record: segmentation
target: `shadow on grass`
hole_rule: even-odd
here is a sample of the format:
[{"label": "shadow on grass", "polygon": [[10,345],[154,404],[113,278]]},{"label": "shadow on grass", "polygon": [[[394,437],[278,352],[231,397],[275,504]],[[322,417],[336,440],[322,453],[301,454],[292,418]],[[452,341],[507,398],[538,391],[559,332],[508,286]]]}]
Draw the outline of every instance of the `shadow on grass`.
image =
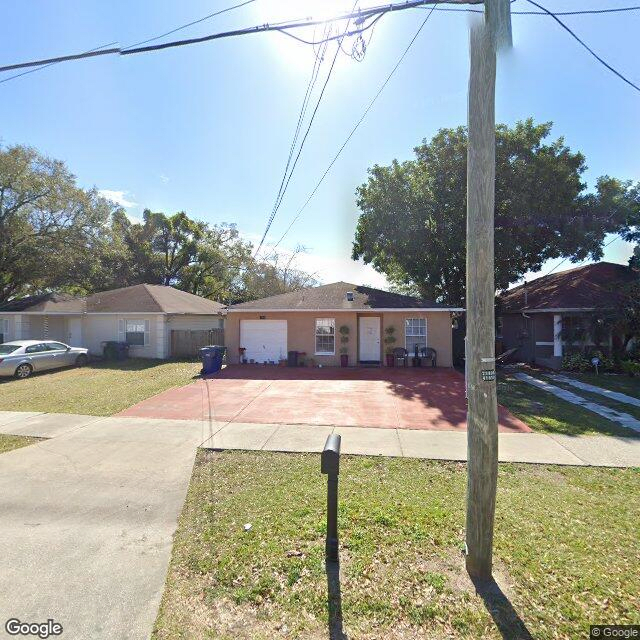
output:
[{"label": "shadow on grass", "polygon": [[326,561],[326,569],[328,596],[328,609],[329,615],[328,620],[329,640],[348,640],[348,636],[345,633],[343,628],[342,609],[340,579],[340,567],[338,562]]},{"label": "shadow on grass", "polygon": [[477,594],[481,597],[487,610],[492,617],[498,629],[504,640],[533,640],[533,637],[508,598],[494,579],[486,580],[480,580],[472,578]]}]

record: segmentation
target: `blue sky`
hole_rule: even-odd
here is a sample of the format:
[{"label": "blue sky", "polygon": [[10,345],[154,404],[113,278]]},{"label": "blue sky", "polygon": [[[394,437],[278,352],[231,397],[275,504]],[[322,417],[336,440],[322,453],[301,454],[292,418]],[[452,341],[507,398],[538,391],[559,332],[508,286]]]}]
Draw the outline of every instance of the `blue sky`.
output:
[{"label": "blue sky", "polygon": [[[277,190],[314,57],[311,48],[277,33],[252,35],[130,57],[114,56],[60,64],[0,85],[0,138],[4,144],[25,143],[66,162],[82,184],[113,192],[127,203],[129,216],[138,217],[144,207],[169,213],[181,210],[210,222],[233,222],[252,241],[262,235]],[[435,11],[410,53],[283,244],[289,250],[300,244],[308,249],[299,262],[326,282],[341,279],[382,286],[385,279],[368,267],[350,262],[350,249],[358,213],[353,192],[365,179],[368,166],[411,158],[413,146],[442,128],[466,123],[469,15]],[[637,180],[640,173],[640,95],[601,66],[549,17],[513,15],[514,51],[498,65],[497,120],[511,124],[526,117],[554,122],[554,133],[587,156],[589,185],[601,174]],[[0,61],[6,63],[87,50],[116,40],[121,47],[153,36],[232,4],[233,0],[180,2],[151,0],[35,0],[29,3],[8,3],[4,6]],[[273,224],[270,242],[280,237],[426,15],[425,10],[410,10],[385,16],[377,25],[363,62],[340,55],[285,199]],[[640,83],[637,53],[640,12],[563,18],[593,49],[636,82]],[[311,15],[328,7],[351,9],[350,0],[258,0],[251,5],[179,32],[171,37],[194,37],[216,31]],[[619,239],[606,250],[605,259],[625,263],[633,248]],[[580,8],[625,6],[625,0],[581,0]],[[575,1],[547,0],[547,7],[555,11],[576,9]],[[513,11],[533,8],[523,0],[516,0]],[[379,3],[363,0],[362,7]]]}]

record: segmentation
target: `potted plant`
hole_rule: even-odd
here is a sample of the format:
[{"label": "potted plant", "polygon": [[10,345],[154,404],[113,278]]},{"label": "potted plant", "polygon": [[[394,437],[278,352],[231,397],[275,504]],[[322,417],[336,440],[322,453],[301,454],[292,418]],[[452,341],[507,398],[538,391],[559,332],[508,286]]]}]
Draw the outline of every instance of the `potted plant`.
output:
[{"label": "potted plant", "polygon": [[393,353],[394,345],[396,341],[395,332],[395,327],[392,325],[388,325],[384,330],[386,336],[384,339],[386,355],[386,364],[389,368],[394,366],[394,357]]},{"label": "potted plant", "polygon": [[349,335],[350,329],[346,324],[340,327],[339,331],[341,335],[341,342],[342,346],[340,349],[340,359],[341,367],[348,367],[348,349]]}]

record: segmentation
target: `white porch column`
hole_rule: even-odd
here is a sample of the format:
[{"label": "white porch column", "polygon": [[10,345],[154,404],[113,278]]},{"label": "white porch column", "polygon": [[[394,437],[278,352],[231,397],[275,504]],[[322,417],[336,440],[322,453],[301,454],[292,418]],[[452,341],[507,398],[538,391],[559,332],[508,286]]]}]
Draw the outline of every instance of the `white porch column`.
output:
[{"label": "white porch column", "polygon": [[554,342],[553,340],[554,348],[554,356],[562,357],[563,354],[562,349],[562,341],[561,337],[562,325],[562,316],[559,314],[554,314]]}]

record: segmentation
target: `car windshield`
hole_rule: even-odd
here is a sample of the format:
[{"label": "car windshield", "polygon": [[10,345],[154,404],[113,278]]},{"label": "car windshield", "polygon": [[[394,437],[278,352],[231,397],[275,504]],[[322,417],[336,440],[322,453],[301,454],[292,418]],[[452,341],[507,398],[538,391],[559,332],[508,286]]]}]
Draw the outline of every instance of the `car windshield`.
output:
[{"label": "car windshield", "polygon": [[21,347],[19,345],[9,344],[0,344],[0,355],[7,355],[14,352],[15,351]]}]

